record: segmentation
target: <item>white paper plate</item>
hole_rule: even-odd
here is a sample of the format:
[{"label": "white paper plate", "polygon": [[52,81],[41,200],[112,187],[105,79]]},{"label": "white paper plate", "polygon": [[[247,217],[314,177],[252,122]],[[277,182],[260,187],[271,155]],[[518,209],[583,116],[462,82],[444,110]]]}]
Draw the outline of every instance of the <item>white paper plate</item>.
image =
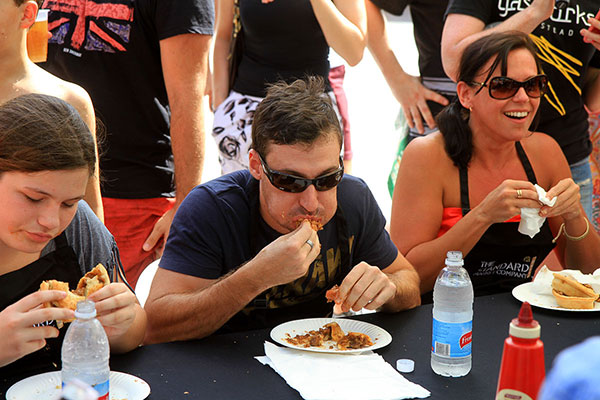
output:
[{"label": "white paper plate", "polygon": [[[358,353],[378,349],[388,345],[392,340],[391,335],[385,330],[375,325],[369,323],[356,320],[341,318],[313,318],[290,321],[279,325],[271,330],[270,336],[274,341],[287,347],[314,352],[331,353]],[[321,347],[303,347],[293,345],[285,340],[286,337],[292,337],[305,334],[312,330],[317,330],[331,322],[337,322],[345,333],[352,332],[367,334],[375,345],[359,349],[340,350],[336,348],[331,349],[328,345]]]},{"label": "white paper plate", "polygon": [[541,294],[533,291],[532,288],[534,284],[533,282],[528,282],[517,286],[512,291],[512,295],[517,299],[523,302],[527,301],[533,306],[546,309],[576,312],[589,312],[600,311],[600,303],[596,302],[593,309],[568,309],[559,306],[551,292]]},{"label": "white paper plate", "polygon": [[[10,387],[6,394],[6,400],[56,400],[60,396],[61,388],[61,375],[60,371],[55,371],[32,376],[24,379],[16,383]],[[120,372],[110,371],[110,400],[144,400],[150,393],[150,386],[142,379],[132,375]]]}]

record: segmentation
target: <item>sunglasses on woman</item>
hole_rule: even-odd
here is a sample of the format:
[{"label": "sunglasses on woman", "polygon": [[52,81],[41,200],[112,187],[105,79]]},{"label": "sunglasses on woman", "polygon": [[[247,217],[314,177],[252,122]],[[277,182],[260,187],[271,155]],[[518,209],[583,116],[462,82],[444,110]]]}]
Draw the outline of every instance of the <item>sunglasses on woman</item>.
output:
[{"label": "sunglasses on woman", "polygon": [[527,95],[531,98],[539,98],[546,92],[548,85],[548,79],[546,75],[540,74],[522,82],[506,77],[494,77],[490,79],[488,83],[470,82],[481,87],[476,93],[477,95],[484,87],[488,87],[490,97],[494,99],[503,100],[515,96],[519,89],[523,87]]},{"label": "sunglasses on woman", "polygon": [[332,172],[313,179],[309,179],[295,176],[270,169],[268,165],[259,153],[259,157],[264,171],[271,184],[280,190],[291,193],[298,193],[303,191],[311,185],[314,185],[317,191],[326,191],[332,189],[338,185],[342,178],[344,173],[343,161],[340,156],[340,165],[336,170]]}]

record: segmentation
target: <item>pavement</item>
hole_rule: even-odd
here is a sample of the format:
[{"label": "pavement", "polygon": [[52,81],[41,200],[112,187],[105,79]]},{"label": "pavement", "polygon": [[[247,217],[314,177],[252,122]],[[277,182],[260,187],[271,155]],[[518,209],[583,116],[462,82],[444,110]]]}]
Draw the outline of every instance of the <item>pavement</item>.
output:
[{"label": "pavement", "polygon": [[[387,181],[397,150],[399,138],[394,129],[394,123],[400,107],[391,92],[384,78],[369,51],[365,50],[363,60],[355,67],[346,67],[346,74],[344,86],[348,100],[352,142],[353,157],[352,174],[361,178],[368,184],[388,222],[391,212],[391,199],[387,186]],[[398,17],[388,16],[388,33],[392,47],[404,70],[409,74],[418,75],[418,55],[414,41],[411,21],[406,11],[406,16]],[[212,114],[207,107],[206,128],[207,132],[203,181],[218,177],[220,173],[217,147],[210,133],[212,129]]]}]

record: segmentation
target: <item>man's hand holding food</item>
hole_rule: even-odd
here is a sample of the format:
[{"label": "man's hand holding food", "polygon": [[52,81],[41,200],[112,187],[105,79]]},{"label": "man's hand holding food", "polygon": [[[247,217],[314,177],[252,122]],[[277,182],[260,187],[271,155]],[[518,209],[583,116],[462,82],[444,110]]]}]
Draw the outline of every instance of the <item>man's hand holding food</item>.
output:
[{"label": "man's hand holding food", "polygon": [[263,280],[263,284],[268,288],[279,285],[291,282],[305,275],[311,263],[316,259],[320,252],[321,247],[317,233],[312,229],[309,221],[303,221],[297,229],[280,237],[262,249],[251,262],[256,266],[257,272],[255,275],[257,279]]},{"label": "man's hand holding food", "polygon": [[345,278],[339,288],[339,294],[336,303],[341,306],[341,311],[345,313],[351,310],[356,312],[364,308],[371,310],[375,310],[382,306],[396,295],[396,287],[387,274],[385,274],[379,267],[369,265],[365,262],[361,262],[355,266]]}]

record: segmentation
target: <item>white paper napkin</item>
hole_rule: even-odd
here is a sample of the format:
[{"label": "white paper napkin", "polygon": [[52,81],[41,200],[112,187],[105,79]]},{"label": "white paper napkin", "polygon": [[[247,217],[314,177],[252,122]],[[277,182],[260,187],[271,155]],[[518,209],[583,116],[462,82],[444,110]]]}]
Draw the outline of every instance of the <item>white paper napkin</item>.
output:
[{"label": "white paper napkin", "polygon": [[[521,208],[521,220],[518,229],[520,233],[530,236],[531,239],[539,232],[541,227],[546,219],[546,217],[539,216],[539,212],[540,208]],[[546,195],[546,191],[541,187],[535,183],[535,186],[538,196],[539,201],[543,204],[552,207],[555,205],[557,198],[548,199]]]},{"label": "white paper napkin", "polygon": [[590,284],[595,292],[600,293],[600,268],[596,269],[592,274],[585,274],[578,270],[566,269],[567,270],[554,271],[550,270],[544,265],[537,274],[531,287],[532,292],[539,294],[547,294],[551,295],[552,291],[551,283],[554,278],[554,272],[569,276],[581,283]]},{"label": "white paper napkin", "polygon": [[421,398],[430,397],[430,392],[422,387],[407,380],[401,375],[379,355],[370,351],[359,354],[339,354],[319,353],[280,347],[266,341],[264,345],[266,356],[260,356],[254,357],[260,362],[273,368],[293,388],[297,390],[305,400],[369,400],[374,399],[387,400]]}]

